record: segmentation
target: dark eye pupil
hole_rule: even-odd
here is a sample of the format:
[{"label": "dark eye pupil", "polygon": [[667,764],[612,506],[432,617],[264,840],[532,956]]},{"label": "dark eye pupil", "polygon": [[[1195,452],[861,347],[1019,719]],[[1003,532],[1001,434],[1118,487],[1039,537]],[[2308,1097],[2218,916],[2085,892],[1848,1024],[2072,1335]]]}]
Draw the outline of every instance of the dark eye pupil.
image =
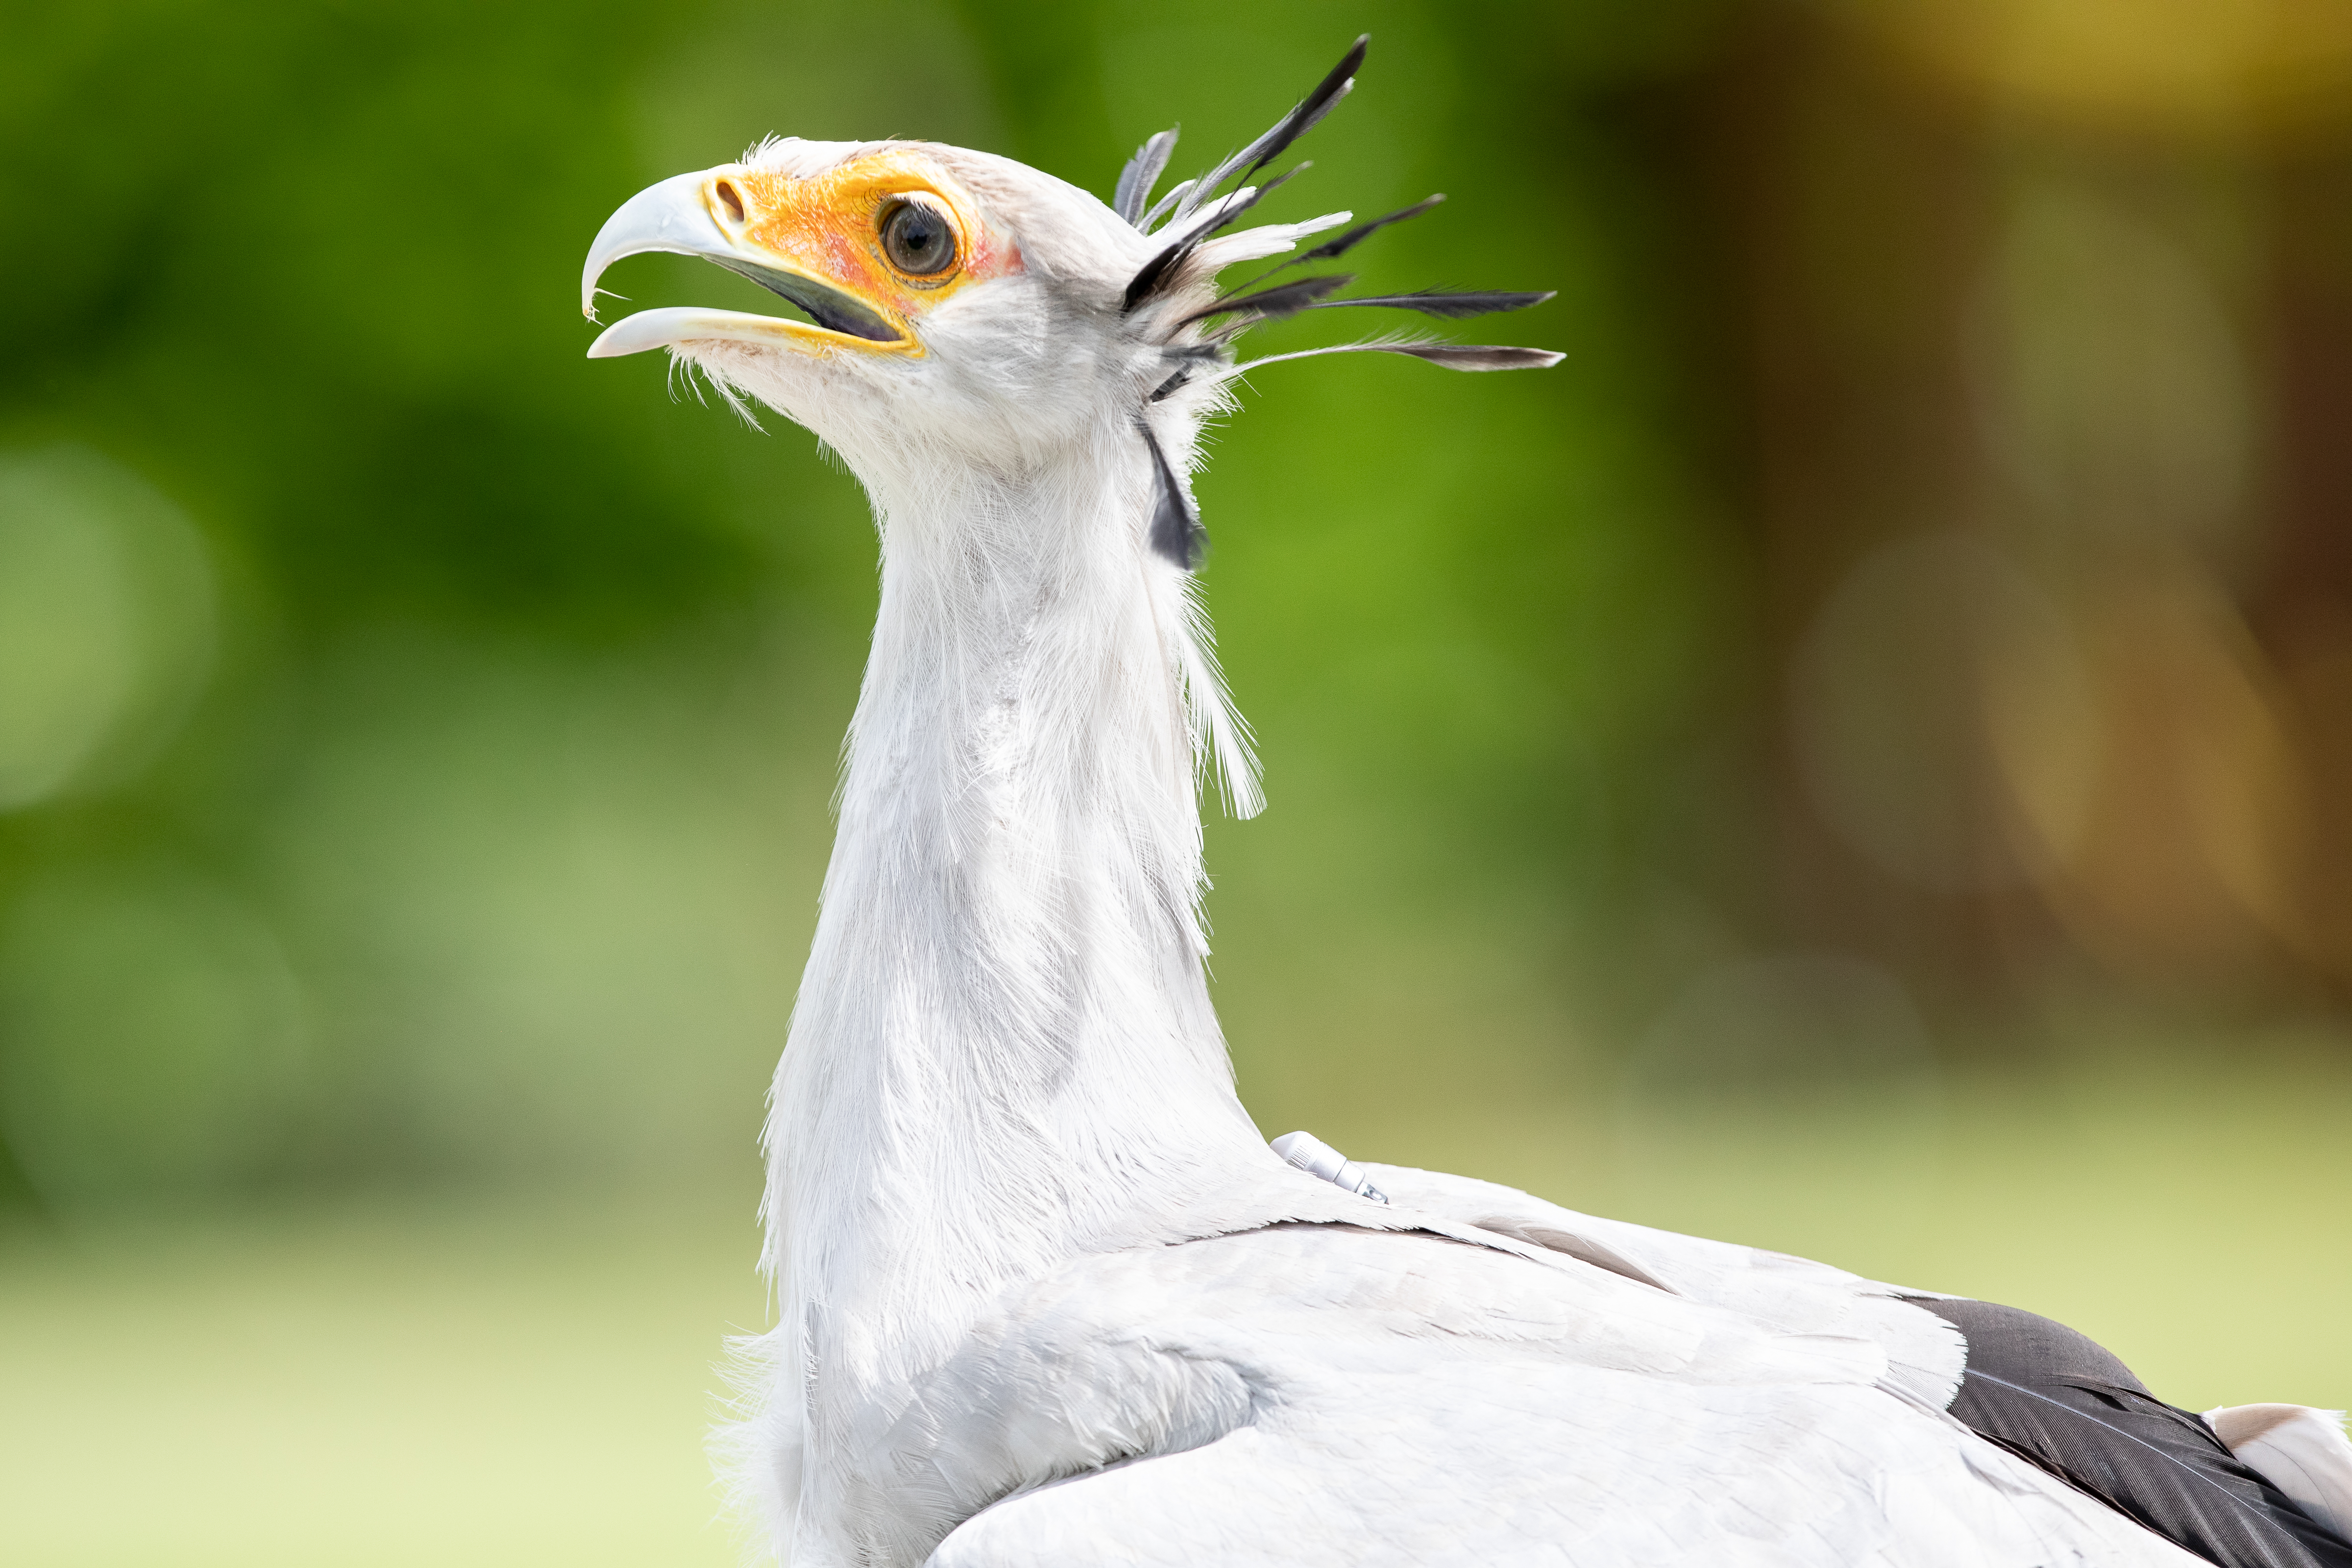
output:
[{"label": "dark eye pupil", "polygon": [[953,258],[953,245],[944,223],[935,215],[911,203],[895,207],[883,222],[884,247],[893,264],[907,272],[919,275],[941,271]]}]

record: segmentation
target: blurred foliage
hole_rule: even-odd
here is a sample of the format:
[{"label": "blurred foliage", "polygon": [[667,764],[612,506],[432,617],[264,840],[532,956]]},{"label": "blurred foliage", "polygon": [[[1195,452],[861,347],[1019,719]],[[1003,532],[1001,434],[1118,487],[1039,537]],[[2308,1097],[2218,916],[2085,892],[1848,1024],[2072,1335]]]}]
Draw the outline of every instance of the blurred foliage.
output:
[{"label": "blurred foliage", "polygon": [[[1215,543],[1207,592],[1237,696],[1265,741],[1272,813],[1210,826],[1219,995],[1251,1106],[1270,1123],[1582,1097],[1893,1093],[1923,1106],[1953,1060],[2049,1052],[2071,1007],[2209,1020],[2338,1013],[2351,962],[2352,637],[2336,390],[2352,389],[2349,66],[2337,28],[2301,4],[2250,32],[2235,0],[2190,0],[2157,44],[2112,5],[2062,26],[2041,0],[1988,8],[1683,0],[1564,5],[913,1],[890,10],[726,0],[634,6],[16,3],[0,68],[0,1189],[57,1215],[313,1187],[748,1179],[761,1091],[784,1027],[829,833],[825,805],[873,602],[873,540],[856,486],[788,425],[759,434],[671,382],[656,358],[587,363],[572,279],[601,217],[653,179],[727,158],[764,133],[928,136],[1003,151],[1099,191],[1146,134],[1181,122],[1181,169],[1251,135],[1366,29],[1372,61],[1286,210],[1388,209],[1442,188],[1450,205],[1365,250],[1369,284],[1550,287],[1559,298],[1505,330],[1569,354],[1543,376],[1442,378],[1407,363],[1311,362],[1261,375],[1197,487]],[[641,257],[607,280],[644,302],[730,303],[751,286],[677,258]]]},{"label": "blurred foliage", "polygon": [[[236,5],[136,1],[13,11],[0,78],[0,240],[13,258],[0,316],[0,634],[13,649],[0,723],[0,1121],[23,1182],[57,1210],[278,1184],[505,1180],[747,1167],[761,1089],[790,1003],[827,834],[823,806],[871,605],[872,540],[856,489],[790,427],[761,436],[668,385],[656,362],[586,363],[571,280],[598,220],[644,183],[728,157],[761,134],[925,135],[1003,150],[1105,190],[1133,144],[1175,120],[1199,159],[1253,133],[1362,28],[1378,39],[1365,88],[1319,137],[1309,202],[1375,210],[1444,187],[1453,205],[1372,260],[1381,279],[1552,286],[1561,300],[1515,327],[1572,355],[1553,375],[1455,381],[1406,364],[1301,366],[1269,379],[1200,487],[1217,542],[1210,593],[1241,699],[1266,737],[1275,813],[1216,838],[1223,994],[1254,1089],[1300,1099],[1351,1053],[1414,1042],[1368,1022],[1395,1000],[1347,979],[1422,952],[1408,1014],[1486,1032],[1486,1055],[1537,1063],[1565,1051],[1561,970],[1681,813],[1672,797],[1738,613],[1730,553],[1660,416],[1680,395],[1646,281],[1664,227],[1608,106],[1704,45],[1716,6],[1593,6],[1536,21],[1493,6],[905,5],[875,48],[871,16],[834,6]],[[651,257],[614,274],[624,291],[725,303],[732,279]]]}]

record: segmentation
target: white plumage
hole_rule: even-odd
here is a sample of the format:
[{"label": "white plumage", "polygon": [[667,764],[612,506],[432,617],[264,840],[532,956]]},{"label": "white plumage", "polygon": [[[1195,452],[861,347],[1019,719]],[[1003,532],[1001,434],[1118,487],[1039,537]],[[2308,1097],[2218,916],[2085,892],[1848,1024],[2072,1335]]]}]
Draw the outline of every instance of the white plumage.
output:
[{"label": "white plumage", "polygon": [[2352,1441],[2346,1436],[2343,1411],[2322,1411],[2300,1405],[2268,1404],[2214,1409],[2204,1418],[2234,1454],[2264,1475],[2309,1515],[2347,1540],[2352,1540]]},{"label": "white plumage", "polygon": [[[802,302],[819,324],[693,309],[644,311],[610,329],[593,353],[665,346],[721,386],[814,429],[865,482],[881,532],[882,589],[817,934],[773,1093],[765,1209],[778,1325],[746,1346],[751,1411],[732,1436],[733,1470],[778,1556],[793,1564],[1230,1563],[1934,1564],[2188,1563],[2179,1549],[1968,1432],[1947,1415],[1963,1350],[1949,1324],[1836,1268],[1574,1215],[1508,1189],[1410,1170],[1364,1167],[1386,1204],[1293,1167],[1269,1150],[1239,1102],[1204,980],[1198,769],[1217,765],[1244,814],[1256,801],[1246,731],[1226,705],[1187,566],[1153,531],[1170,516],[1152,444],[1181,475],[1231,370],[1223,342],[1197,321],[1223,265],[1278,254],[1349,215],[1208,238],[1138,306],[1122,294],[1164,244],[1086,193],[1004,159],[931,144],[775,142],[729,165],[657,184],[614,215],[587,262],[583,305],[615,258],[656,247],[711,257]],[[945,272],[908,271],[929,256],[928,223],[947,223],[956,248]]]}]

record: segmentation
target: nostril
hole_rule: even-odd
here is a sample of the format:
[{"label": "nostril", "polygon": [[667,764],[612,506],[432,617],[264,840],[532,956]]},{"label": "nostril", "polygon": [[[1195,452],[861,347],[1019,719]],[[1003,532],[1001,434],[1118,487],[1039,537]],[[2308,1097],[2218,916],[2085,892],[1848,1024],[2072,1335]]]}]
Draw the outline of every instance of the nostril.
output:
[{"label": "nostril", "polygon": [[717,182],[715,189],[717,196],[726,208],[732,220],[737,223],[744,222],[747,210],[739,193],[731,182],[722,179]]}]

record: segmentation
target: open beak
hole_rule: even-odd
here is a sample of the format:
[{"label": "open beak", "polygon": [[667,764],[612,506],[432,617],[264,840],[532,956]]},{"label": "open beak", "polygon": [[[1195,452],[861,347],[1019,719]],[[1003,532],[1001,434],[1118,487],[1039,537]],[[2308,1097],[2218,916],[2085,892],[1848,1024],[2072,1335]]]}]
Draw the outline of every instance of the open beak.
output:
[{"label": "open beak", "polygon": [[825,262],[842,255],[821,210],[773,200],[777,179],[730,164],[667,179],[637,194],[613,214],[599,231],[583,269],[583,312],[593,321],[598,279],[615,260],[639,252],[660,251],[700,257],[757,282],[807,312],[807,321],[730,310],[688,307],[654,309],[631,314],[604,331],[587,350],[589,357],[614,357],[685,342],[723,341],[801,349],[920,353],[902,316],[881,300],[825,275]]}]

